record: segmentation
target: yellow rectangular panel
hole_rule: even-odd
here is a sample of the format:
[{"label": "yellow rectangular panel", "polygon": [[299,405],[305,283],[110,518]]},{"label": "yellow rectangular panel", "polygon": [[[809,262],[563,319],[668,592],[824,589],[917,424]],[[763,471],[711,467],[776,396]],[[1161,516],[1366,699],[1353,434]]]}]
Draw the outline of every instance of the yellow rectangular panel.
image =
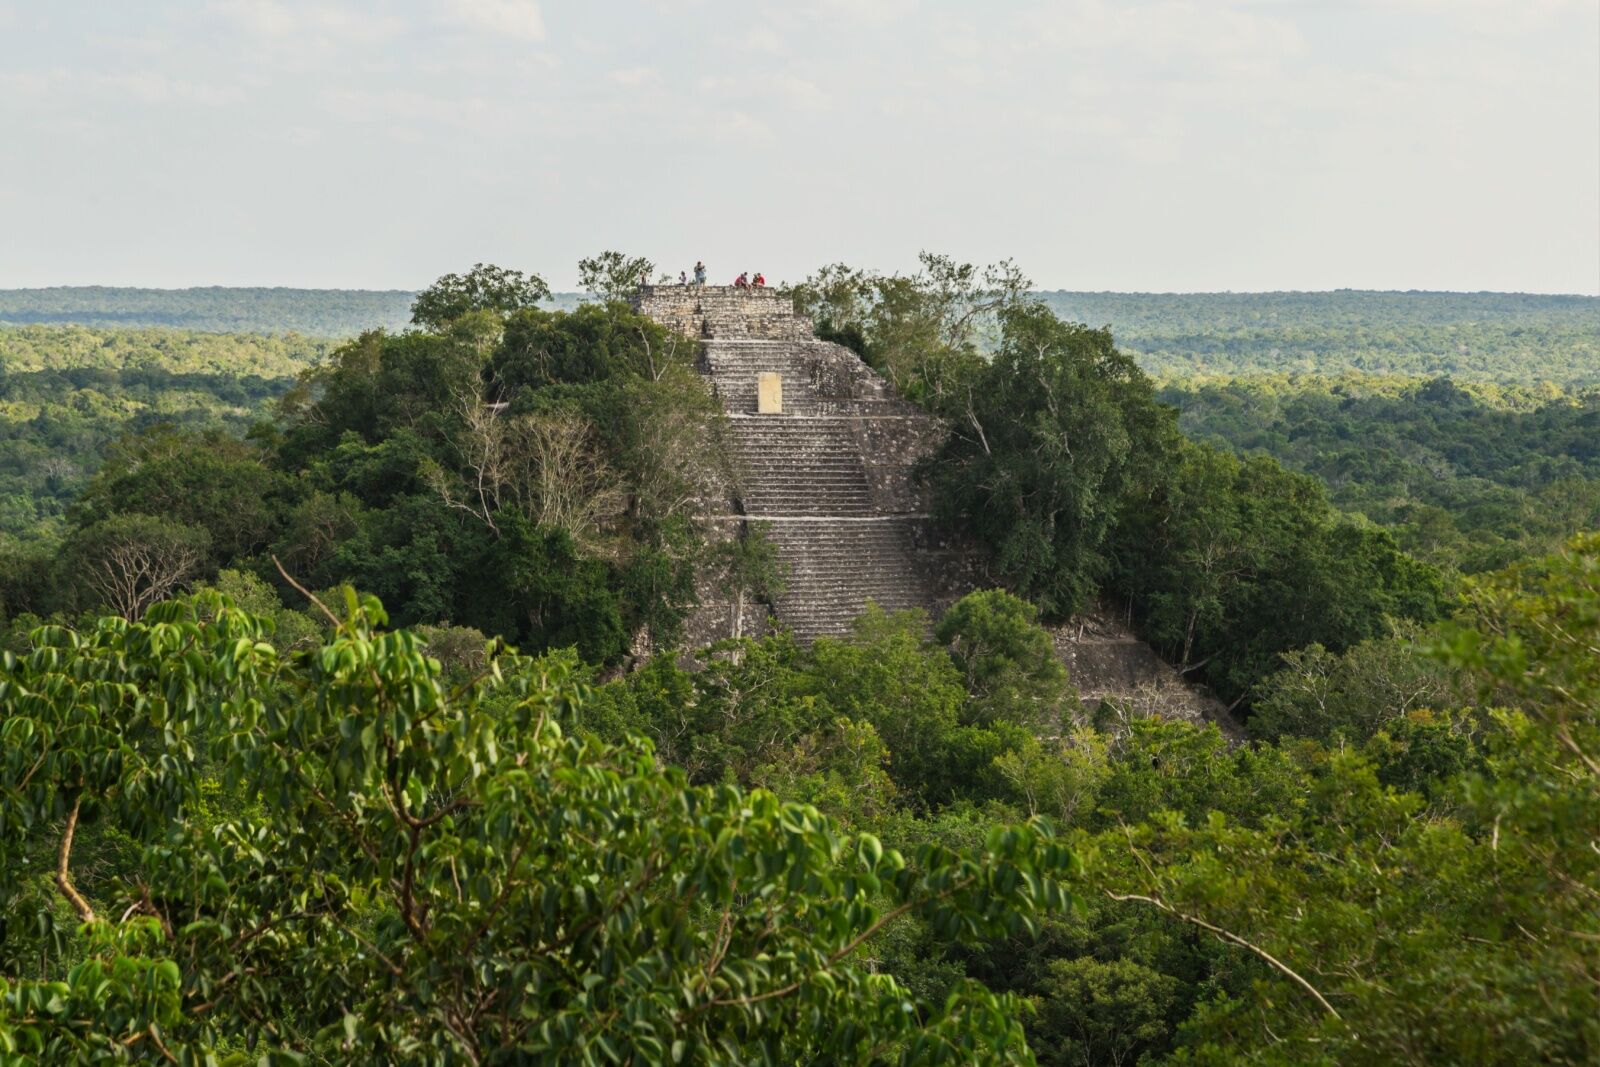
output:
[{"label": "yellow rectangular panel", "polygon": [[781,375],[774,372],[763,372],[758,375],[758,414],[777,414],[783,412]]}]

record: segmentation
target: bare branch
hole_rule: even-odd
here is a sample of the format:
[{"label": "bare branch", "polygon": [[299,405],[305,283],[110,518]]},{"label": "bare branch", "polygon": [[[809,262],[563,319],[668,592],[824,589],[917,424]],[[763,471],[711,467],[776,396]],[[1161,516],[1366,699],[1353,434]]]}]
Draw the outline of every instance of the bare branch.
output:
[{"label": "bare branch", "polygon": [[280,574],[293,588],[304,596],[326,616],[334,627],[339,627],[343,624],[340,619],[319,599],[290,575],[274,554],[272,559]]},{"label": "bare branch", "polygon": [[1336,1019],[1342,1019],[1339,1013],[1309,981],[1260,947],[1233,933],[1195,916],[1179,911],[1160,899],[1138,894],[1117,894],[1107,890],[1107,897],[1120,902],[1136,901],[1147,903],[1177,918],[1210,932],[1224,940],[1244,948],[1253,953],[1299,985],[1314,998],[1324,1011]]},{"label": "bare branch", "polygon": [[73,883],[70,872],[70,857],[81,805],[81,794],[75,797],[64,826],[59,846],[54,881],[62,895],[68,900],[83,923],[95,923],[96,916],[90,904],[78,891]]}]

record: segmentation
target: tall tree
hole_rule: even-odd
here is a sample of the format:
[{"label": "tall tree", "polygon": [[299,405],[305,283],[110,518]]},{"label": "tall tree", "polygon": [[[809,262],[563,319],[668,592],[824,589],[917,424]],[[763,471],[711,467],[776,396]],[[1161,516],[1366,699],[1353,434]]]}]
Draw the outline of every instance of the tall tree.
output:
[{"label": "tall tree", "polygon": [[448,274],[441,277],[430,287],[418,294],[412,306],[412,323],[425,329],[442,330],[452,322],[473,311],[486,310],[504,315],[523,308],[536,306],[551,295],[548,285],[540,276],[480,263],[463,275]]},{"label": "tall tree", "polygon": [[655,264],[643,257],[633,257],[614,250],[609,250],[579,261],[579,285],[586,291],[608,300],[623,300],[652,281]]},{"label": "tall tree", "polygon": [[1001,338],[993,356],[946,396],[943,407],[950,419],[951,435],[930,469],[939,513],[983,548],[994,577],[1053,617],[1068,614],[1085,604],[1109,569],[1104,544],[1127,495],[1141,473],[1136,457],[1154,455],[1171,422],[1154,403],[1149,381],[1129,358],[1116,351],[1109,332],[1063,322],[1041,306],[1021,303],[1000,313]]},{"label": "tall tree", "polygon": [[88,606],[106,606],[128,621],[136,619],[151,605],[180,591],[188,581],[200,574],[211,542],[205,530],[146,515],[124,513],[107,517],[75,533],[64,548],[61,562],[68,570],[68,581],[76,581]]},{"label": "tall tree", "polygon": [[789,290],[800,312],[812,316],[820,337],[846,344],[887,377],[903,395],[939,408],[977,366],[982,352],[992,340],[1002,313],[1028,302],[1031,283],[1010,260],[982,267],[923,251],[917,272],[907,275],[855,270],[841,264],[830,265]]}]

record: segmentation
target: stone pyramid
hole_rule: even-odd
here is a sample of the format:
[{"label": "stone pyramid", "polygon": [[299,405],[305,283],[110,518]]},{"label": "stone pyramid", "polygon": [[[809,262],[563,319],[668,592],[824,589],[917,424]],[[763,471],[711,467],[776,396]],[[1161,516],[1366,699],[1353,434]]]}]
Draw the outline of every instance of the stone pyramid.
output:
[{"label": "stone pyramid", "polygon": [[[786,588],[771,607],[777,622],[803,641],[844,632],[871,600],[889,611],[917,607],[935,611],[949,600],[944,577],[958,560],[937,543],[928,517],[926,496],[913,477],[914,463],[939,443],[939,428],[924,412],[902,399],[849,349],[815,338],[809,319],[796,313],[791,300],[772,289],[742,290],[731,287],[656,286],[643,289],[633,301],[637,310],[700,343],[699,365],[727,414],[736,484],[719,521],[725,535],[736,535],[738,523],[762,523],[786,569]],[[757,616],[730,627],[732,605],[712,602],[690,626],[692,640],[761,631]]]}]

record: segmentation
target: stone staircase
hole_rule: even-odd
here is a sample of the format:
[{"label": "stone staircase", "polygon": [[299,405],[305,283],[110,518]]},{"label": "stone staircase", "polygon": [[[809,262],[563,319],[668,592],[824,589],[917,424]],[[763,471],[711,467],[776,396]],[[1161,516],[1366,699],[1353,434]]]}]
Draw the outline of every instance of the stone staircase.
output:
[{"label": "stone staircase", "polygon": [[915,534],[912,522],[886,517],[851,520],[827,519],[774,522],[772,528],[778,554],[788,568],[788,585],[775,604],[777,617],[800,640],[806,643],[819,636],[843,634],[871,600],[887,611],[930,607],[930,599],[914,559]]},{"label": "stone staircase", "polygon": [[[871,600],[887,610],[936,607],[941,598],[917,557],[927,524],[911,468],[938,437],[929,418],[894,395],[882,380],[846,348],[815,339],[808,320],[794,312],[792,302],[773,291],[665,286],[644,289],[635,300],[636,309],[703,343],[700,364],[727,413],[738,483],[728,517],[762,524],[786,568],[786,587],[773,606],[777,621],[803,641],[844,633]],[[756,386],[761,375],[777,375],[781,383],[781,411],[761,413]],[[714,629],[701,637],[726,636],[713,630],[729,617],[728,606],[712,604],[705,614]]]},{"label": "stone staircase", "polygon": [[729,419],[739,477],[741,512],[747,515],[770,517],[873,516],[875,512],[871,490],[857,440],[845,418],[805,418],[776,415],[750,415]]},{"label": "stone staircase", "polygon": [[831,347],[822,342],[810,341],[733,340],[709,339],[703,344],[703,363],[726,410],[731,414],[753,414],[757,412],[757,376],[763,373],[777,373],[782,378],[784,417],[816,414],[818,398],[807,359],[808,349]]}]

